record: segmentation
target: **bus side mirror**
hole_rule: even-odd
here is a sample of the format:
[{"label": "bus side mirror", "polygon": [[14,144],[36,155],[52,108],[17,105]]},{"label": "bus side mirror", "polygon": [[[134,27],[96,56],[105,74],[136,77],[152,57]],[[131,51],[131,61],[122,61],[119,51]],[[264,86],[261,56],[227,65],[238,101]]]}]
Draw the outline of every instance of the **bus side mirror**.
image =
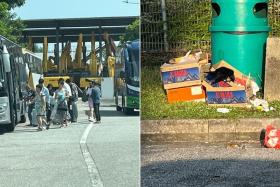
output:
[{"label": "bus side mirror", "polygon": [[3,53],[2,54],[3,60],[5,71],[6,73],[11,72],[10,60],[10,56],[5,45],[3,47]]},{"label": "bus side mirror", "polygon": [[125,73],[126,72],[122,71],[120,73],[120,78],[123,79],[125,78]]}]

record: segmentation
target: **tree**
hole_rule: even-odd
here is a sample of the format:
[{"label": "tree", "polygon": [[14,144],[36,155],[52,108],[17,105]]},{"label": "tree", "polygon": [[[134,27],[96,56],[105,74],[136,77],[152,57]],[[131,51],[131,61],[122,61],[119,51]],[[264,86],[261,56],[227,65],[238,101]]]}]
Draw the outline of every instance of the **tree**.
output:
[{"label": "tree", "polygon": [[7,0],[4,2],[5,1],[0,1],[0,35],[2,35],[7,38],[15,42],[19,42],[22,30],[23,30],[24,26],[23,22],[18,18],[17,17],[15,13],[11,13],[11,8],[22,5],[23,2],[24,4],[24,0],[7,1]]},{"label": "tree", "polygon": [[25,2],[25,0],[0,0],[0,3],[3,2],[7,3],[9,6],[9,10],[13,8],[22,6]]},{"label": "tree", "polygon": [[128,27],[126,29],[126,33],[122,36],[120,36],[120,44],[122,44],[126,42],[127,41],[132,41],[138,39],[139,39],[140,25],[140,19],[136,19],[132,24],[128,25]]}]

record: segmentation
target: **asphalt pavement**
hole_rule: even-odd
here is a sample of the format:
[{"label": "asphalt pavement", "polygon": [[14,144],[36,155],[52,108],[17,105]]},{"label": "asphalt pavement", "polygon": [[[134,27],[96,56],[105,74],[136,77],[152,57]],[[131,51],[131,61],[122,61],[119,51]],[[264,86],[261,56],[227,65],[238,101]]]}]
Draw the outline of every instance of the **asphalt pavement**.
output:
[{"label": "asphalt pavement", "polygon": [[38,187],[42,186],[63,187],[79,187],[102,186],[108,187],[123,186],[133,187],[139,186],[140,170],[139,154],[140,150],[139,145],[139,113],[132,116],[126,116],[122,113],[116,111],[112,103],[106,101],[101,108],[101,124],[95,124],[88,122],[85,112],[87,108],[85,103],[79,103],[79,118],[77,123],[72,123],[68,128],[60,128],[54,124],[49,130],[41,131],[37,131],[35,127],[27,126],[27,123],[18,125],[13,133],[7,133],[2,129],[0,137],[0,186],[10,187],[19,186]]},{"label": "asphalt pavement", "polygon": [[162,144],[146,144],[141,146],[141,186],[173,186],[191,186],[224,187],[236,187],[275,186],[280,186],[280,180],[279,176],[280,168],[280,151],[261,147],[260,142],[250,142],[244,143],[240,142],[236,143],[218,143],[214,144],[204,143],[182,143]]}]

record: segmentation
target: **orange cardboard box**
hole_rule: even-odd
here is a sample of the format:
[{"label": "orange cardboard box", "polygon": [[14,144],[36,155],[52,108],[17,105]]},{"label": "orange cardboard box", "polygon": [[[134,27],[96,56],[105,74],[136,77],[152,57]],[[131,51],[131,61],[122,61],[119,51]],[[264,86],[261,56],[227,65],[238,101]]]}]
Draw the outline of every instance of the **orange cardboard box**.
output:
[{"label": "orange cardboard box", "polygon": [[166,90],[167,94],[167,99],[169,103],[181,101],[201,101],[205,102],[205,96],[206,98],[205,92],[202,88],[202,86],[192,86],[190,87],[186,87],[171,89]]}]

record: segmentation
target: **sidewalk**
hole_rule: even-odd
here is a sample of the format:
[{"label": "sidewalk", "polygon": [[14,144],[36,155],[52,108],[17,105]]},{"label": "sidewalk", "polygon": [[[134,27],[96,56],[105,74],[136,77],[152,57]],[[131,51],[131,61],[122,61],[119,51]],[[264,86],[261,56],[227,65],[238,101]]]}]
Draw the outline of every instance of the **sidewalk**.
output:
[{"label": "sidewalk", "polygon": [[280,118],[271,118],[253,119],[247,118],[249,119],[218,119],[200,120],[196,119],[176,120],[145,120],[141,121],[141,142],[191,142],[195,141],[202,142],[217,142],[240,141],[259,141],[261,134],[262,130],[266,128],[266,126],[270,124],[276,127],[280,128]]}]

